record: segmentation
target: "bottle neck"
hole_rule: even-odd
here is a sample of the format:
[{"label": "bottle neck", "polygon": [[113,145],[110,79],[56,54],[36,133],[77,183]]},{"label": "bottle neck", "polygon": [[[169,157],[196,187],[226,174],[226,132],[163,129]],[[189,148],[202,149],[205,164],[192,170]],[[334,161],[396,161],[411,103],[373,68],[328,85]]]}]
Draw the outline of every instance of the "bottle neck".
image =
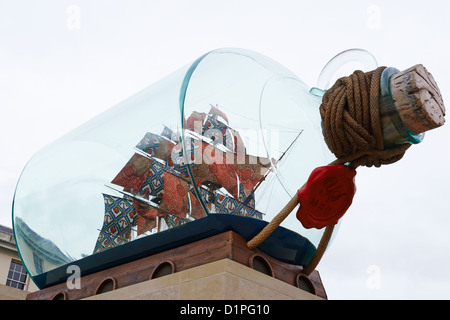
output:
[{"label": "bottle neck", "polygon": [[379,107],[380,113],[380,118],[383,134],[383,140],[385,149],[395,145],[406,143],[416,144],[421,142],[424,137],[424,133],[416,134],[412,133],[406,126],[402,120],[395,106],[390,87],[390,79],[392,75],[401,72],[397,69],[393,68],[386,68],[382,73],[380,80]]}]

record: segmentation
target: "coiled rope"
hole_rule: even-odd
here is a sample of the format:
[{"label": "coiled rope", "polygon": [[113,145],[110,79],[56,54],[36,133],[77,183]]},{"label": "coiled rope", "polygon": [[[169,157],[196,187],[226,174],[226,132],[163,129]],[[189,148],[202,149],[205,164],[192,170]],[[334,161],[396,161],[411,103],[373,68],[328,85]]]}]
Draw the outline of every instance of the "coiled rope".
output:
[{"label": "coiled rope", "polygon": [[[320,108],[325,141],[330,149],[335,155],[337,159],[328,165],[349,163],[349,166],[356,169],[358,166],[379,167],[384,164],[394,163],[402,158],[410,144],[404,144],[384,149],[382,130],[380,118],[379,105],[380,78],[383,71],[386,67],[381,67],[366,73],[358,70],[349,76],[338,79],[334,85],[324,94]],[[254,249],[266,239],[281,223],[299,203],[297,193],[263,230],[247,243],[248,249]],[[309,264],[302,270],[307,276],[314,270],[321,259],[327,247],[335,225],[330,225],[326,227],[315,253]],[[304,184],[299,190],[304,188]]]},{"label": "coiled rope", "polygon": [[326,140],[330,149],[338,159],[332,164],[343,164],[349,162],[351,167],[356,168],[361,165],[369,167],[373,166],[378,167],[384,164],[391,164],[401,159],[411,144],[404,144],[384,149],[382,130],[380,118],[379,103],[380,77],[385,67],[380,67],[367,73],[357,70],[352,75],[338,79],[334,85],[324,94],[320,110]]}]

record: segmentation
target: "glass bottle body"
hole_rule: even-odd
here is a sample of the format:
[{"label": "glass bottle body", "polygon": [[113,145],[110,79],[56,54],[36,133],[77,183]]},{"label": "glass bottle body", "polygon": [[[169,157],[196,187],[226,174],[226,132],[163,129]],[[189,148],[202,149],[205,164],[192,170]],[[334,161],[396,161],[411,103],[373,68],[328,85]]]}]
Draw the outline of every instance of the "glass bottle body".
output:
[{"label": "glass bottle body", "polygon": [[[219,49],[204,55],[191,64],[145,89],[57,140],[36,154],[26,166],[17,185],[13,205],[13,226],[19,253],[30,275],[40,279],[47,273],[87,259],[94,265],[102,252],[133,242],[154,246],[148,239],[178,244],[184,240],[164,231],[184,230],[213,215],[226,215],[238,217],[232,221],[249,236],[252,223],[258,228],[272,219],[305,182],[313,169],[327,164],[335,159],[323,140],[319,110],[323,90],[316,88],[310,89],[293,73],[272,60],[254,52],[238,49]],[[302,264],[307,264],[324,230],[304,229],[293,213],[281,225],[286,234],[302,241],[311,252],[303,253]],[[268,250],[281,255],[287,261],[298,261],[302,247],[289,245],[289,241]]]}]

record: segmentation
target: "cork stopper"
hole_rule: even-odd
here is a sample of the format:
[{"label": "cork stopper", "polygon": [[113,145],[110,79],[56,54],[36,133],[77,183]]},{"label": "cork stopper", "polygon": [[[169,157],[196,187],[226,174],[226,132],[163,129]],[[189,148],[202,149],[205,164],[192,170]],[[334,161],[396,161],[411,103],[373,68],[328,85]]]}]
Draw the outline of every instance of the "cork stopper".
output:
[{"label": "cork stopper", "polygon": [[433,77],[423,65],[419,64],[391,76],[390,83],[391,94],[397,111],[406,127],[414,134],[419,134],[432,129],[442,126],[445,121],[445,109],[441,93]]}]

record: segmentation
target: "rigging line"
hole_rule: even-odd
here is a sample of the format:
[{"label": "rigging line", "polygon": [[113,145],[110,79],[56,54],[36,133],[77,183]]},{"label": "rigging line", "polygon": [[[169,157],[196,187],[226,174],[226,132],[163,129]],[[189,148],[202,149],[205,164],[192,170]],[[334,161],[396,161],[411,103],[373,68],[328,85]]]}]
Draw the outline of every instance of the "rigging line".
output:
[{"label": "rigging line", "polygon": [[271,196],[272,198],[273,191],[275,187],[275,184],[271,184],[271,188],[267,203],[265,211],[267,215],[268,208],[271,201]]},{"label": "rigging line", "polygon": [[188,219],[177,216],[177,215],[170,212],[154,205],[151,201],[133,194],[128,192],[119,190],[111,186],[107,185],[104,185],[107,187],[117,192],[131,197],[136,200],[136,201],[145,203],[146,204],[160,212],[166,215],[174,216],[182,220],[189,222],[190,220]]},{"label": "rigging line", "polygon": [[[209,194],[216,196],[216,193],[231,198],[244,205],[248,207],[249,207],[247,204],[233,197],[230,193],[226,194],[222,191],[219,188],[214,191],[204,188],[201,185],[197,187],[200,188],[205,191]],[[173,175],[186,182],[187,183],[192,187],[193,185],[190,179],[187,179],[182,177],[178,175],[171,171],[177,171],[171,169],[167,167],[163,167],[162,169],[163,171]],[[107,185],[104,185],[110,188],[123,194],[128,194],[112,187]],[[150,159],[158,159],[151,157],[153,156],[146,154],[145,151],[143,155]],[[157,209],[159,209],[160,208],[153,206],[151,203],[147,203]],[[135,198],[139,201],[141,199],[134,196],[131,197]],[[142,199],[142,200],[148,202],[148,200],[143,198]],[[223,188],[224,187],[219,185],[219,186]],[[191,191],[191,188],[188,190]]]},{"label": "rigging line", "polygon": [[[179,218],[180,219],[184,222],[189,222],[193,221],[187,218],[183,218],[176,215],[160,208],[154,205],[151,201],[128,192],[122,191],[108,185],[104,185],[107,187],[117,192],[131,197],[137,201],[139,202],[143,202],[148,205],[162,213]],[[249,206],[245,203],[231,196],[229,196],[225,194],[221,191],[219,189],[214,192],[203,188],[201,189],[204,190],[215,197],[217,196],[217,193],[221,195],[232,199],[248,208],[252,209],[256,209]]]},{"label": "rigging line", "polygon": [[[192,183],[190,180],[183,177],[182,177],[178,171],[167,166],[167,162],[161,159],[154,157],[151,155],[137,148],[134,148],[137,153],[151,160],[155,160],[160,164],[162,165],[161,171],[162,169],[163,171],[173,175],[180,179],[189,184],[193,184]],[[163,162],[165,163],[160,163]]]},{"label": "rigging line", "polygon": [[[258,199],[265,199],[266,197],[266,195],[269,189],[272,184],[274,177],[273,175],[267,177],[267,183],[262,186],[262,187],[258,189],[259,191]],[[256,194],[255,192],[255,196],[256,198]]]},{"label": "rigging line", "polygon": [[137,200],[145,203],[157,209],[151,202],[151,201],[139,196],[129,192],[123,191],[109,185],[105,184],[106,187],[111,189],[123,195],[125,195]]},{"label": "rigging line", "polygon": [[[227,112],[238,116],[239,117],[249,120],[253,122],[260,122],[257,120],[253,117],[249,117],[244,115],[240,113],[235,112],[232,110],[226,107],[222,106],[220,106],[219,110],[221,109],[225,109]],[[285,130],[283,131],[290,132],[297,132],[298,130],[298,128],[293,128],[285,126],[280,126],[279,124],[271,123],[265,123],[265,125],[270,125],[286,129],[290,129],[289,130]],[[234,130],[237,130],[232,127],[228,125],[228,127]]]},{"label": "rigging line", "polygon": [[[163,171],[173,175],[184,181],[190,185],[192,186],[193,185],[190,179],[187,179],[176,174],[172,171],[176,171],[178,173],[175,169],[168,168],[165,164],[162,168]],[[230,194],[228,195],[218,189],[214,191],[224,196],[231,198],[235,200],[239,203],[245,205],[245,206],[250,208],[246,202],[235,198]],[[151,160],[161,160],[157,158],[156,158],[149,154],[137,148],[135,148],[136,151],[143,156]],[[201,188],[210,194],[214,195],[215,197],[215,192],[204,188]],[[271,171],[271,167],[266,166],[261,164],[262,167],[267,168],[268,168],[268,171]],[[119,192],[122,192],[116,189],[106,185],[108,187]],[[226,166],[227,171],[232,170]],[[138,197],[136,199],[139,201]],[[156,207],[154,207],[158,209],[160,208]],[[235,173],[234,171],[231,173]],[[145,201],[147,201],[146,198]]]},{"label": "rigging line", "polygon": [[[238,156],[240,155],[238,154],[224,145],[220,143],[214,143],[214,141],[207,137],[202,135],[198,135],[197,133],[193,132],[191,133],[195,134],[190,138],[201,140],[199,141],[204,142],[223,153],[228,154],[226,153],[231,153]],[[171,169],[167,166],[167,161],[162,159],[157,158],[138,148],[134,147],[135,152],[149,159],[154,160],[161,164],[166,164],[162,169],[165,171],[175,175],[186,182],[191,183],[190,180],[185,179],[178,175],[173,173]],[[269,168],[270,165],[265,165],[260,163],[262,167]],[[259,159],[264,157],[258,156],[253,156]],[[252,156],[246,153],[245,152],[244,156]],[[164,139],[168,140],[167,138],[163,137]],[[190,163],[187,164],[190,165]],[[281,150],[276,150],[279,151]]]},{"label": "rigging line", "polygon": [[[225,109],[227,112],[235,115],[241,118],[242,118],[246,119],[250,121],[259,123],[260,122],[253,117],[249,117],[244,115],[240,113],[235,112],[232,110],[226,107],[222,106],[220,106],[219,110],[221,109]],[[266,125],[270,125],[277,126],[281,128],[289,129],[290,130],[284,130],[288,132],[290,131],[293,132],[297,132],[298,128],[293,128],[282,126],[281,126],[278,124],[270,123],[266,123]],[[232,127],[228,125],[226,125],[230,128],[236,131],[238,131]]]},{"label": "rigging line", "polygon": [[[68,250],[64,250],[66,256],[70,258],[68,259],[72,259],[70,260],[73,261],[78,260],[74,258],[66,251]],[[83,253],[80,254],[83,255]]]},{"label": "rigging line", "polygon": [[148,159],[152,160],[156,160],[159,164],[164,165],[166,165],[167,161],[154,157],[148,153],[136,147],[133,148],[135,152],[136,153],[147,158]]},{"label": "rigging line", "polygon": [[[161,159],[154,157],[146,152],[138,148],[134,147],[135,152],[151,160],[155,160],[162,165],[162,169],[163,171],[173,175],[184,181],[190,185],[193,185],[190,179],[183,178],[182,176],[178,175],[178,170],[172,169],[167,166],[167,162]],[[230,193],[230,197],[219,190],[215,191],[220,194],[233,199],[239,203],[249,208],[251,208],[246,200],[248,197],[243,201],[241,201],[237,198],[233,197]],[[266,177],[272,170],[271,165],[269,164],[265,165],[260,163],[260,167],[268,169],[265,175]],[[159,208],[152,205],[145,199],[141,199],[153,207],[159,210]],[[234,171],[230,172],[232,169],[226,166],[227,172],[236,174]],[[218,149],[216,146],[211,144],[207,141],[200,139],[213,147]],[[210,194],[215,195],[213,191],[208,190],[204,189],[206,191]],[[106,185],[108,187],[114,190],[119,192],[124,193],[111,187]],[[140,199],[134,196],[131,197],[135,198],[139,201]],[[263,157],[256,156],[258,159]],[[237,154],[232,151],[228,151],[235,154]],[[219,151],[224,152],[224,151],[219,149]],[[190,163],[186,165],[191,165]],[[252,193],[250,191],[249,195]],[[245,154],[249,156],[251,155]]]},{"label": "rigging line", "polygon": [[[280,183],[282,187],[289,196],[290,194],[290,193],[281,180],[280,172],[277,170],[275,173],[275,177],[277,178]],[[283,155],[280,157],[278,161],[279,161],[283,158],[286,153],[293,145],[296,142],[303,131],[303,128],[294,140],[290,145]]]},{"label": "rigging line", "polygon": [[300,136],[304,130],[302,129],[296,137],[291,143],[285,151],[280,157],[277,162],[277,163],[280,162],[285,155],[288,151],[294,144]]},{"label": "rigging line", "polygon": [[[299,133],[280,157],[275,163],[276,164],[278,164],[286,154],[288,151],[295,143],[303,132],[303,128]],[[247,198],[256,191],[256,190],[266,178],[271,171],[272,173],[272,167],[271,165],[270,170],[269,169],[266,173],[258,182],[252,190],[247,197]],[[278,171],[274,165],[276,173],[275,171],[276,176],[278,173]]]},{"label": "rigging line", "polygon": [[119,240],[125,240],[129,242],[130,241],[126,238],[125,238],[119,234],[113,234],[105,230],[101,230],[97,228],[98,231],[102,233],[107,234],[114,237],[119,238]]},{"label": "rigging line", "polygon": [[259,121],[254,119],[256,118],[244,116],[243,114],[235,112],[228,108],[223,106],[221,106],[221,108],[226,110],[228,112],[226,113],[231,113],[238,116],[239,117],[249,120],[250,121],[257,122]]}]

